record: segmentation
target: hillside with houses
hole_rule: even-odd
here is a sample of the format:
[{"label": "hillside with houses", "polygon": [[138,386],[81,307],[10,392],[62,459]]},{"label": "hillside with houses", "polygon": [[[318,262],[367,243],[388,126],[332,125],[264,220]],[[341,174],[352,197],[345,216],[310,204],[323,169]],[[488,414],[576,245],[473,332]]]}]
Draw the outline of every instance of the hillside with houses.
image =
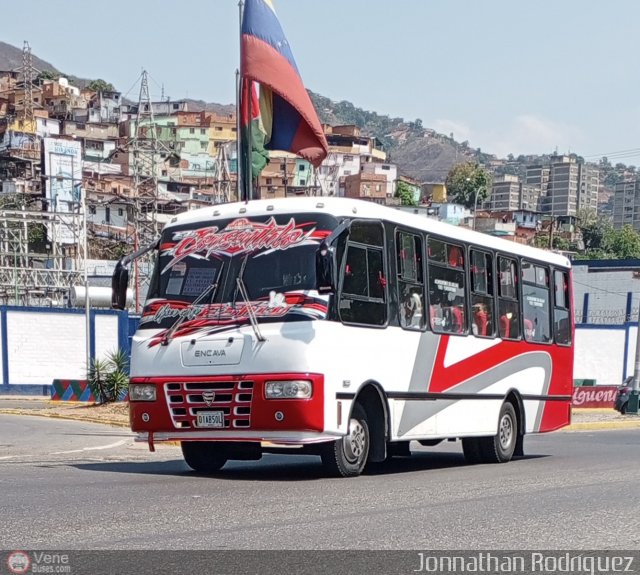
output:
[{"label": "hillside with houses", "polygon": [[[5,247],[0,258],[0,300],[6,303],[47,301],[62,303],[86,262],[112,261],[154,237],[163,224],[177,213],[237,199],[237,120],[234,107],[194,100],[150,100],[146,71],[139,77],[138,101],[125,100],[117,89],[106,81],[77,78],[34,56],[27,42],[21,49],[0,42],[0,206],[3,210],[0,240]],[[499,158],[423,126],[420,120],[408,121],[363,110],[348,102],[335,102],[311,92],[329,145],[329,153],[317,170],[306,160],[284,152],[273,151],[254,188],[258,197],[273,199],[299,195],[351,197],[409,209],[459,225],[474,225],[477,229],[529,244],[550,233],[578,251],[583,244],[576,224],[579,213],[610,212],[616,227],[638,223],[631,201],[638,196],[635,168],[607,162],[589,163],[574,154]],[[489,173],[493,183],[485,201],[471,209],[451,203],[444,181],[453,167],[465,162],[473,162]]]}]

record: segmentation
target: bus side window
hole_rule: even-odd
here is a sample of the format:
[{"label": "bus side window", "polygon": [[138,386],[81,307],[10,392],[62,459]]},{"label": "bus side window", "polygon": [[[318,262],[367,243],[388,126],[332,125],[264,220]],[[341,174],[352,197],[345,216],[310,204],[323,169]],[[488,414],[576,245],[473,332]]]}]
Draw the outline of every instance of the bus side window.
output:
[{"label": "bus side window", "polygon": [[471,325],[473,334],[482,337],[491,337],[495,334],[494,311],[493,274],[492,264],[493,260],[491,254],[472,249],[470,253],[471,271],[470,277],[471,279]]},{"label": "bus side window", "polygon": [[517,265],[514,259],[499,256],[498,260],[499,282],[498,313],[499,321],[498,326],[499,336],[504,339],[510,339],[519,340],[521,336],[517,282],[518,278],[517,271]]},{"label": "bus side window", "polygon": [[429,260],[428,265],[428,280],[429,314],[431,329],[437,333],[451,333],[462,334],[467,332],[467,320],[465,312],[465,264],[463,256],[464,247],[429,238],[428,243]]},{"label": "bus side window", "polygon": [[352,224],[346,245],[344,259],[343,274],[338,303],[339,314],[342,321],[349,323],[382,326],[387,323],[387,306],[386,299],[387,275],[385,271],[383,229],[381,223],[368,221],[357,221]]},{"label": "bus side window", "polygon": [[550,343],[551,339],[550,320],[550,303],[549,272],[547,268],[527,261],[522,261],[522,268],[523,323],[525,340],[532,342]]},{"label": "bus side window", "polygon": [[554,270],[554,327],[555,341],[560,345],[571,345],[571,327],[569,309],[570,304],[568,274],[559,270]]},{"label": "bus side window", "polygon": [[419,330],[424,329],[426,323],[425,319],[424,290],[424,278],[422,256],[422,238],[417,235],[399,231],[396,235],[398,282],[398,315],[400,324],[404,329]]}]

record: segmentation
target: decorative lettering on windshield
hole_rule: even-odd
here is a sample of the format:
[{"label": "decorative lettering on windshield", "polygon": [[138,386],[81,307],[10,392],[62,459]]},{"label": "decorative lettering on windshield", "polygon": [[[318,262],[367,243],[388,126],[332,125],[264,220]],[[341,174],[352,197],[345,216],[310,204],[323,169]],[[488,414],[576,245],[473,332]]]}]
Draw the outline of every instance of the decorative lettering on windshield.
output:
[{"label": "decorative lettering on windshield", "polygon": [[306,231],[297,226],[293,217],[287,224],[278,225],[272,216],[266,223],[254,222],[244,218],[237,219],[229,223],[225,228],[221,229],[217,226],[213,226],[192,230],[174,232],[173,239],[178,242],[174,245],[167,244],[161,245],[162,256],[173,256],[168,264],[162,269],[161,273],[165,273],[179,262],[189,256],[208,259],[214,254],[230,256],[257,250],[284,250],[307,243],[315,231],[315,227]]}]

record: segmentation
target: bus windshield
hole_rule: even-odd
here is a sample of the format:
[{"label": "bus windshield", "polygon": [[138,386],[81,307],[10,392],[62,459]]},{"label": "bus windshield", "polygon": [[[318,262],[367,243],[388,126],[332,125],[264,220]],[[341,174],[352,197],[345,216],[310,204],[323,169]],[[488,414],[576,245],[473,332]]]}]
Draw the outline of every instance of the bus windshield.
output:
[{"label": "bus windshield", "polygon": [[316,214],[290,214],[257,218],[242,218],[171,227],[164,231],[161,239],[159,255],[142,321],[145,327],[168,327],[176,318],[186,314],[192,319],[205,315],[228,323],[231,317],[239,319],[242,299],[238,291],[237,280],[240,275],[258,317],[272,317],[304,306],[305,296],[315,296],[315,255],[320,243],[338,223],[334,217]]}]

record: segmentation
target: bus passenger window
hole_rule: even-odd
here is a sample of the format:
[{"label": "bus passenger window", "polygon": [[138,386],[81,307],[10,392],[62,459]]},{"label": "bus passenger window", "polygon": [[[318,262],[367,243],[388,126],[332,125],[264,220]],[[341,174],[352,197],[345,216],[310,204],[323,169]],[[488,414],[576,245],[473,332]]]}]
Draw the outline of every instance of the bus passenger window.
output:
[{"label": "bus passenger window", "polygon": [[[386,284],[386,274],[383,250],[383,235],[382,226],[379,222],[357,221],[352,224],[349,236],[346,243],[343,268],[343,273],[338,303],[339,315],[342,321],[349,323],[383,326],[387,321]],[[373,246],[353,239],[376,243]]]},{"label": "bus passenger window", "polygon": [[517,285],[517,264],[514,259],[503,257],[498,257],[499,282],[498,305],[498,330],[500,338],[519,340],[521,337],[521,333],[519,311],[519,301]]},{"label": "bus passenger window", "polygon": [[[437,333],[451,333],[462,334],[467,332],[467,321],[465,311],[466,300],[465,291],[464,247],[443,242],[429,238],[428,243],[429,260],[428,265],[428,283],[429,313],[431,329]],[[444,258],[444,254],[448,255]]]},{"label": "bus passenger window", "polygon": [[568,276],[567,272],[556,270],[554,273],[554,327],[555,341],[560,345],[571,345],[571,341],[572,333],[569,309],[570,302]]},{"label": "bus passenger window", "polygon": [[477,336],[484,337],[493,337],[495,333],[494,308],[493,267],[493,259],[491,254],[472,249],[470,253],[471,271],[471,307],[472,311],[471,320],[472,333]]},{"label": "bus passenger window", "polygon": [[531,342],[549,343],[551,339],[550,322],[550,305],[549,272],[547,268],[523,260],[522,267],[523,323],[525,340]]},{"label": "bus passenger window", "polygon": [[397,255],[397,265],[398,279],[397,283],[398,293],[398,315],[400,326],[406,329],[415,330],[421,330],[425,328],[424,278],[422,260],[423,247],[422,238],[415,234],[398,231],[396,235]]}]

